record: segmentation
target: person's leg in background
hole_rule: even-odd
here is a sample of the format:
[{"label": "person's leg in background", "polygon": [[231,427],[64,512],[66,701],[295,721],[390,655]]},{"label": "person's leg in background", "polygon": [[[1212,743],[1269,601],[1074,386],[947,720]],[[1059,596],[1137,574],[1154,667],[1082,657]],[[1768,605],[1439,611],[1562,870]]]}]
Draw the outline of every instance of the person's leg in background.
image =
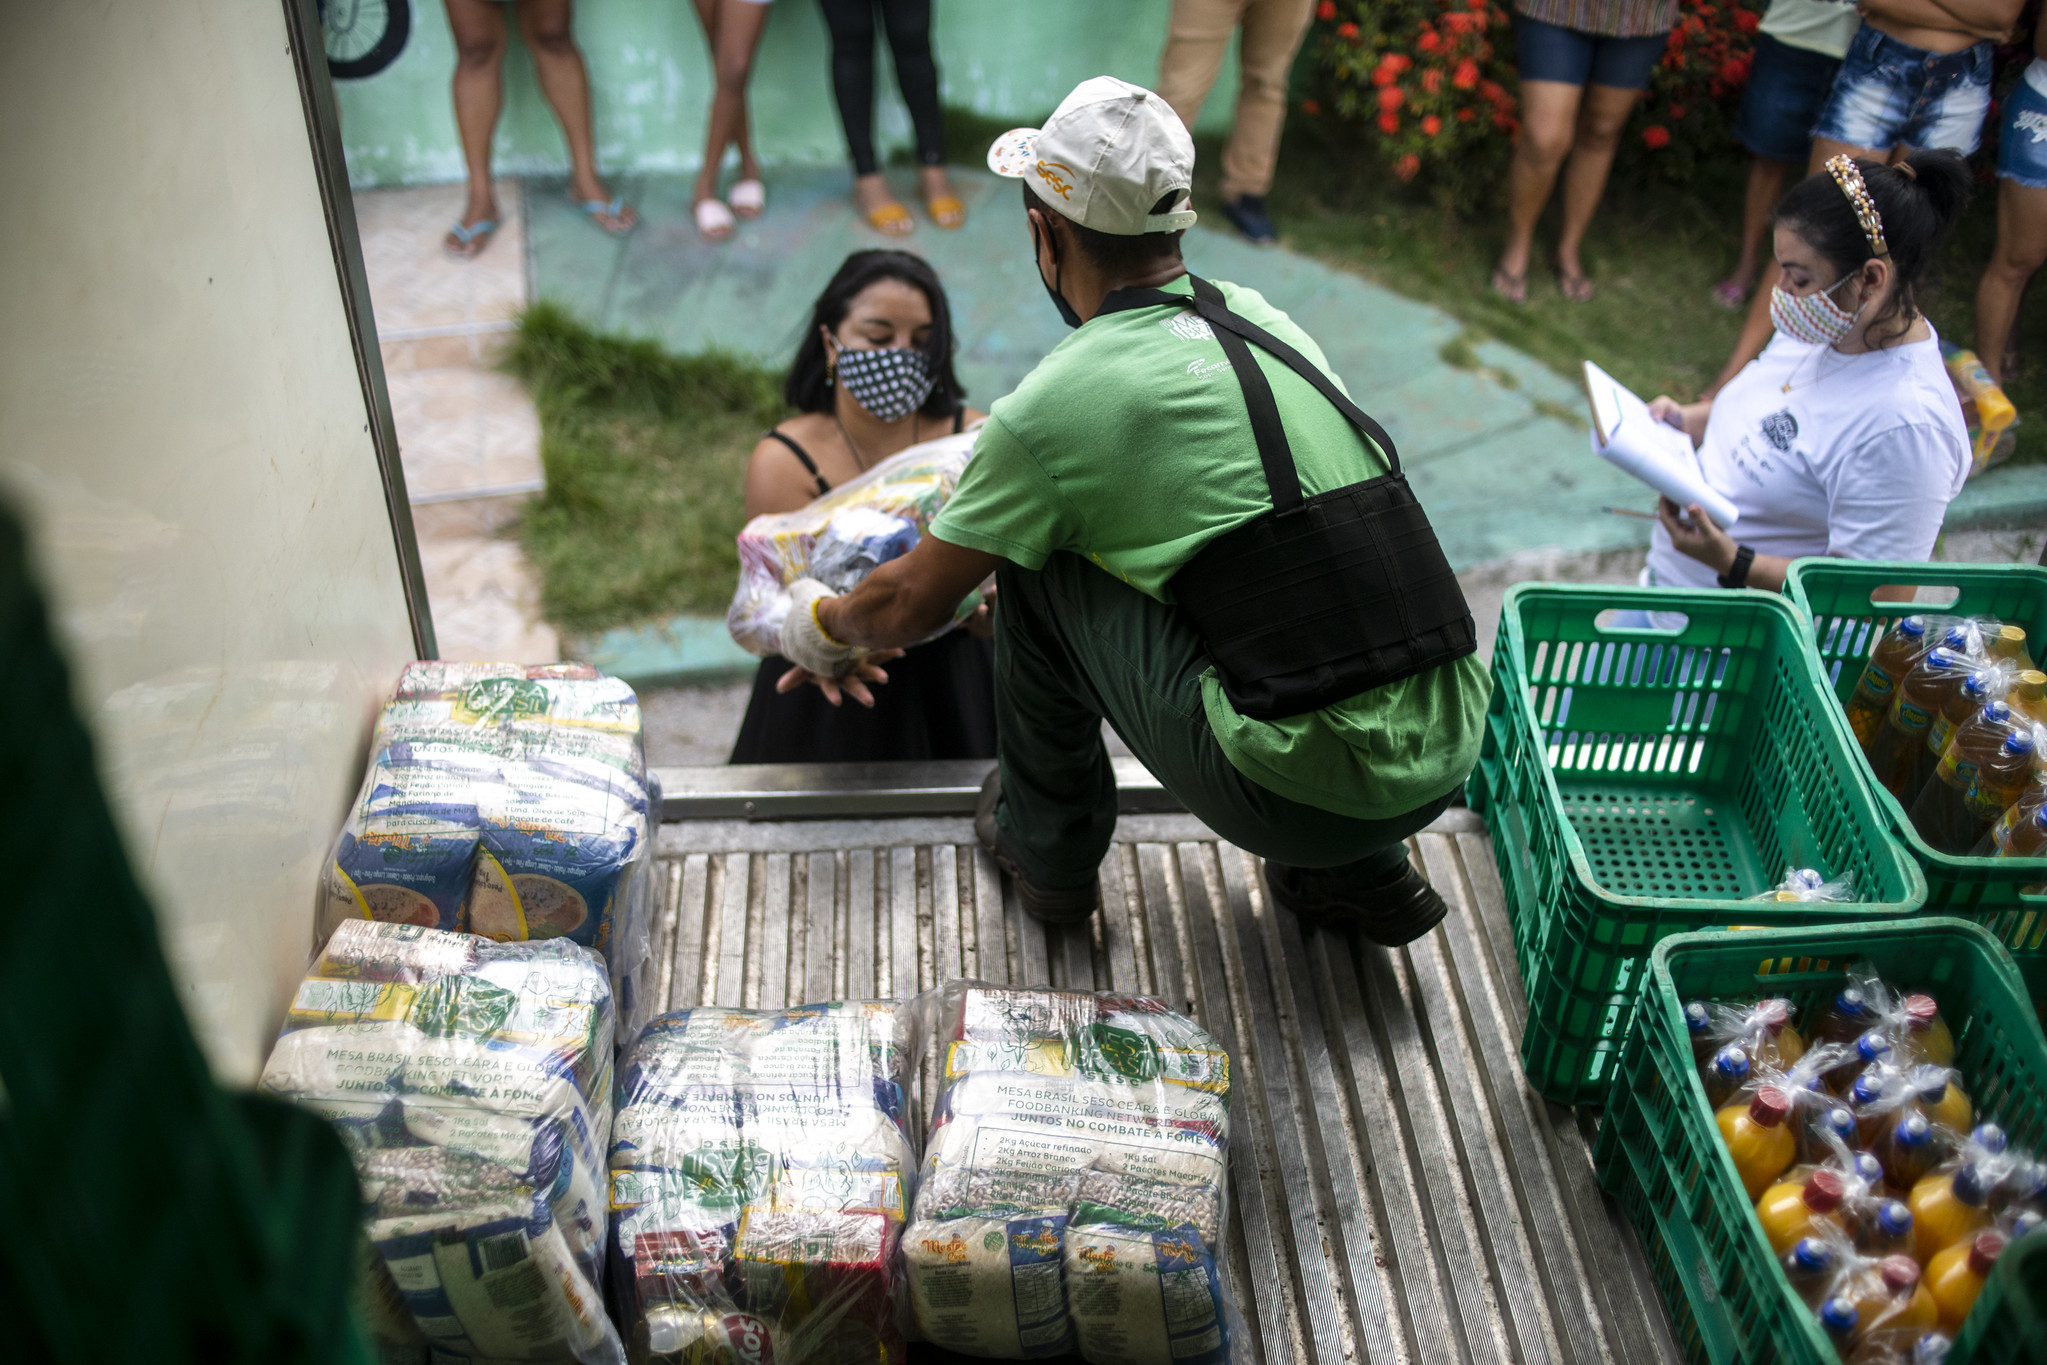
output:
[{"label": "person's leg in background", "polygon": [[1562,219],[1556,250],[1556,264],[1561,292],[1573,302],[1590,301],[1595,287],[1584,270],[1581,255],[1582,243],[1603,194],[1617,150],[1620,134],[1641,91],[1592,83],[1586,86],[1572,146],[1563,176]]},{"label": "person's leg in background", "polygon": [[1223,152],[1221,194],[1225,216],[1253,242],[1275,242],[1278,237],[1265,208],[1265,197],[1271,188],[1284,121],[1288,80],[1295,55],[1311,18],[1313,0],[1250,0],[1242,12],[1240,54],[1241,81],[1232,130]]},{"label": "person's leg in background", "polygon": [[491,171],[491,143],[502,106],[502,63],[509,36],[503,5],[490,0],[444,0],[457,53],[451,88],[467,174],[467,201],[458,227],[447,234],[443,247],[452,254],[472,258],[486,246],[497,217]]},{"label": "person's leg in background", "polygon": [[[760,171],[751,142],[746,92],[751,68],[772,5],[751,0],[694,0],[704,30],[714,70],[715,88],[708,114],[704,161],[693,190],[693,212],[702,235],[717,241],[729,238],[734,230],[733,218],[717,195],[725,149],[736,144],[740,156],[739,182],[759,185]],[[750,197],[733,205],[748,217],[760,210]]]},{"label": "person's leg in background", "polygon": [[873,107],[875,76],[875,0],[818,0],[832,41],[832,77],[835,97],[854,170],[853,198],[861,214],[874,229],[890,236],[908,235],[915,226],[910,214],[893,195],[880,172],[880,164],[873,144]]},{"label": "person's leg in background", "polygon": [[1993,252],[1978,286],[1975,307],[1975,342],[1977,354],[1992,378],[2004,384],[2015,360],[2013,336],[2020,306],[2031,277],[2047,260],[2047,96],[2022,78],[2005,99],[1998,153],[1997,235]]},{"label": "person's leg in background", "polygon": [[[1509,234],[1492,279],[1492,288],[1513,303],[1524,302],[1535,227],[1548,201],[1562,165],[1572,146],[1584,90],[1581,85],[1546,79],[1523,79],[1520,86],[1523,125],[1510,168]],[[1516,25],[1530,22],[1519,18]]]},{"label": "person's leg in background", "polygon": [[954,229],[965,223],[965,207],[954,191],[945,169],[944,131],[938,72],[931,50],[931,0],[879,0],[900,91],[910,114],[920,169],[920,192],[930,215],[939,228]]},{"label": "person's leg in background", "polygon": [[1247,5],[1247,0],[1173,0],[1169,18],[1167,39],[1161,55],[1156,93],[1167,101],[1190,132],[1212,88]]},{"label": "person's leg in background", "polygon": [[1812,130],[1841,61],[1827,55],[1781,42],[1768,34],[1756,36],[1753,65],[1736,121],[1736,137],[1752,155],[1745,193],[1739,258],[1734,270],[1713,289],[1713,301],[1730,310],[1740,309],[1757,286],[1767,261],[1774,268],[1769,240],[1771,215],[1794,173],[1800,171],[1809,159]]},{"label": "person's leg in background", "polygon": [[571,160],[570,194],[598,226],[615,235],[628,231],[637,221],[635,210],[613,199],[597,171],[588,75],[572,34],[573,0],[517,0],[521,34],[533,58],[538,84],[562,127]]}]

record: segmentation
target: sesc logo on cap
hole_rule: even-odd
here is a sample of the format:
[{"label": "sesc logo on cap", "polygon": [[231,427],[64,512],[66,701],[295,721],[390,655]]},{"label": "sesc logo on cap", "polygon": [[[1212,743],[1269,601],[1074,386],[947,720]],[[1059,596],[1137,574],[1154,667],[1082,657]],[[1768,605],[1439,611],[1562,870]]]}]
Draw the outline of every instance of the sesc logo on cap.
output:
[{"label": "sesc logo on cap", "polygon": [[[1101,76],[1084,81],[1065,98],[1041,129],[1015,129],[999,137],[988,151],[988,166],[995,174],[1029,183],[1037,197],[1074,222],[1115,236],[1178,231],[1193,225],[1198,217],[1188,204],[1195,150],[1189,133],[1168,104],[1153,92],[1113,77]],[[1177,196],[1170,212],[1152,213],[1151,208],[1169,195]]]}]

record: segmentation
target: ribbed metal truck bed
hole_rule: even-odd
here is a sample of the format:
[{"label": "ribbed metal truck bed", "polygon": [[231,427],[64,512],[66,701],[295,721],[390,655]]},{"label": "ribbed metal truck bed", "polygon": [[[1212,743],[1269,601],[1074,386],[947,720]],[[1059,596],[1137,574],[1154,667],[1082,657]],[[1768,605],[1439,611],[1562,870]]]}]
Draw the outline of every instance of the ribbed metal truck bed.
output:
[{"label": "ribbed metal truck bed", "polygon": [[1266,903],[1254,860],[1178,812],[1140,767],[1119,759],[1124,817],[1102,873],[1103,912],[1085,928],[1050,931],[1026,918],[971,831],[969,812],[986,763],[663,770],[662,895],[655,931],[657,1005],[672,1009],[703,1003],[765,1008],[849,996],[906,996],[962,974],[1001,983],[1154,993],[1192,1014],[1238,1058],[1232,1153],[1234,1215],[1226,1250],[1254,1354],[1266,1362],[1676,1362],[1667,1324],[1632,1230],[1596,1189],[1589,1154],[1593,1117],[1544,1102],[1523,1084],[1516,1054],[1525,1005],[1487,834],[1477,818],[1455,809],[1412,841],[1416,858],[1452,908],[1443,927],[1402,951],[1302,928]]}]

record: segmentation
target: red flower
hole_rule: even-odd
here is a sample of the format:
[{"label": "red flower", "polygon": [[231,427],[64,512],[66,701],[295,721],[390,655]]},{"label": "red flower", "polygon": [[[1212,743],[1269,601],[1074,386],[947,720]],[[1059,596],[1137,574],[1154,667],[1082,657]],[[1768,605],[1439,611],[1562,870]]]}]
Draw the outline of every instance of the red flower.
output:
[{"label": "red flower", "polygon": [[1333,0],[1322,0],[1317,9],[1317,18],[1325,22],[1334,19],[1336,14],[1336,6]]},{"label": "red flower", "polygon": [[1438,135],[1441,130],[1441,119],[1434,115],[1428,115],[1422,121],[1421,125],[1423,133],[1427,136],[1432,138]]},{"label": "red flower", "polygon": [[1319,102],[1313,99],[1304,99],[1300,107],[1303,113],[1310,116],[1320,115],[1321,110]]},{"label": "red flower", "polygon": [[1738,85],[1746,81],[1749,70],[1749,59],[1745,57],[1730,57],[1720,65],[1718,73],[1720,79],[1731,85]]},{"label": "red flower", "polygon": [[1642,139],[1646,146],[1653,150],[1662,148],[1668,145],[1671,139],[1668,129],[1660,125],[1649,125],[1642,131]]},{"label": "red flower", "polygon": [[1504,89],[1496,82],[1489,80],[1482,80],[1477,87],[1479,95],[1490,102],[1498,102],[1506,98]]},{"label": "red flower", "polygon": [[1397,80],[1398,72],[1389,61],[1382,63],[1373,70],[1371,77],[1373,84],[1382,87],[1390,86]]},{"label": "red flower", "polygon": [[1452,82],[1457,88],[1467,90],[1475,88],[1479,81],[1479,68],[1475,62],[1468,58],[1459,62],[1453,73]]},{"label": "red flower", "polygon": [[1442,80],[1442,72],[1434,68],[1430,68],[1423,71],[1421,78],[1421,83],[1425,92],[1432,95],[1439,92]]},{"label": "red flower", "polygon": [[1487,8],[1487,0],[1466,0],[1467,9],[1477,12],[1483,13]]},{"label": "red flower", "polygon": [[1356,23],[1348,21],[1338,26],[1336,33],[1342,39],[1355,41],[1358,37],[1360,31]]},{"label": "red flower", "polygon": [[1744,9],[1737,9],[1733,12],[1734,24],[1739,33],[1754,33],[1759,26],[1760,20],[1759,16],[1752,11]]},{"label": "red flower", "polygon": [[1454,11],[1445,15],[1442,22],[1449,31],[1454,34],[1461,34],[1466,32],[1472,22],[1472,16],[1467,13]]},{"label": "red flower", "polygon": [[1467,106],[1457,109],[1456,116],[1459,122],[1472,122],[1476,116],[1476,109]]},{"label": "red flower", "polygon": [[1419,157],[1412,153],[1401,156],[1395,163],[1393,168],[1396,175],[1404,182],[1413,181],[1420,168]]},{"label": "red flower", "polygon": [[1687,116],[1687,106],[1677,103],[1672,103],[1669,107],[1669,115],[1674,120],[1681,120]]},{"label": "red flower", "polygon": [[1384,60],[1384,64],[1390,67],[1397,73],[1402,73],[1414,66],[1412,59],[1401,53],[1389,53]]},{"label": "red flower", "polygon": [[1378,94],[1378,102],[1382,115],[1389,115],[1399,108],[1405,98],[1403,92],[1398,86],[1388,86],[1381,89]]},{"label": "red flower", "polygon": [[1377,119],[1378,126],[1382,132],[1388,135],[1392,135],[1398,132],[1399,124],[1397,116],[1390,112],[1382,112]]},{"label": "red flower", "polygon": [[1442,45],[1442,40],[1439,34],[1432,29],[1424,28],[1419,37],[1416,44],[1417,48],[1424,53],[1432,53],[1438,50]]}]

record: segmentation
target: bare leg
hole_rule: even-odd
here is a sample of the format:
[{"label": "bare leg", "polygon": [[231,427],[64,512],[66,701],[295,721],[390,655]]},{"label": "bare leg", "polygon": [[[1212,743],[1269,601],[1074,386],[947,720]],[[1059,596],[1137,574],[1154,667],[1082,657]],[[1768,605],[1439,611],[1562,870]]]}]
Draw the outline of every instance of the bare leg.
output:
[{"label": "bare leg", "polygon": [[[693,193],[694,202],[715,198],[725,149],[736,143],[740,150],[742,178],[758,178],[759,169],[750,144],[745,93],[752,66],[771,6],[735,0],[710,0],[716,7],[705,23],[714,67],[716,86],[709,112],[704,160]],[[707,4],[699,0],[699,17],[704,20]]]},{"label": "bare leg", "polygon": [[1525,282],[1532,251],[1533,230],[1553,190],[1559,169],[1570,150],[1584,87],[1561,82],[1530,80],[1521,83],[1523,126],[1510,171],[1511,202],[1508,238],[1497,265],[1493,287],[1517,303],[1525,296]]},{"label": "bare leg", "polygon": [[1580,259],[1582,241],[1600,201],[1611,170],[1621,132],[1641,92],[1594,84],[1586,86],[1572,149],[1563,175],[1562,224],[1557,246],[1557,259],[1561,286],[1566,297],[1581,303],[1591,298],[1593,290]]},{"label": "bare leg", "polygon": [[1807,169],[1807,175],[1818,173],[1832,157],[1845,153],[1856,159],[1863,159],[1888,164],[1900,159],[1909,150],[1901,144],[1888,151],[1878,151],[1825,138],[1815,138]]},{"label": "bare leg", "polygon": [[1757,156],[1751,162],[1745,192],[1739,260],[1734,269],[1715,290],[1716,297],[1730,307],[1736,306],[1756,284],[1764,256],[1764,242],[1769,233],[1771,215],[1793,168],[1793,163]]},{"label": "bare leg", "polygon": [[[497,217],[491,174],[491,143],[502,106],[502,60],[509,39],[502,6],[487,0],[446,0],[446,8],[458,55],[452,81],[453,100],[467,174],[467,200],[461,222],[466,227]],[[471,257],[481,251],[488,238],[482,235],[465,243],[451,232],[443,243],[450,252]]]},{"label": "bare leg", "polygon": [[[608,201],[611,196],[596,172],[589,87],[586,70],[572,35],[572,0],[518,0],[520,30],[533,57],[539,84],[563,129],[571,160],[570,190],[577,202]],[[617,215],[594,215],[607,231],[621,231],[637,220],[633,208],[623,205]]]},{"label": "bare leg", "polygon": [[2047,258],[2047,189],[2023,187],[2009,180],[1999,180],[1998,225],[1995,248],[1977,289],[1975,309],[1975,340],[1977,355],[1993,379],[2003,384],[2013,354],[2012,338],[2016,317],[2028,282]]}]

